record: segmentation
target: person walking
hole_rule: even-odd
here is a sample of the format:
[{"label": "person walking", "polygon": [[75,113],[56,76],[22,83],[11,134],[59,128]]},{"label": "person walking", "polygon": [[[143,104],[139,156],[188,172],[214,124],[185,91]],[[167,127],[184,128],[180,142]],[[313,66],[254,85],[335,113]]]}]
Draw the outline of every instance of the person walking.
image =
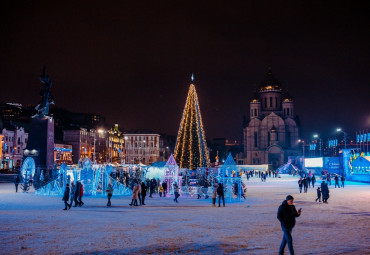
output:
[{"label": "person walking", "polygon": [[328,183],[331,187],[331,177],[330,173],[327,173],[327,185]]},{"label": "person walking", "polygon": [[329,190],[327,182],[326,184],[325,181],[322,181],[321,185],[321,189],[322,195],[323,203],[328,203],[327,201],[329,198]]},{"label": "person walking", "polygon": [[150,182],[150,193],[149,197],[152,198],[152,194],[154,193],[155,187],[155,179],[153,178]]},{"label": "person walking", "polygon": [[342,188],[344,188],[344,186],[345,178],[343,174],[341,177]]},{"label": "person walking", "polygon": [[80,183],[81,182],[77,181],[75,186],[74,189],[74,200],[75,204],[74,207],[77,207],[79,204],[78,200],[80,189]]},{"label": "person walking", "polygon": [[17,174],[15,178],[15,183],[14,181],[15,185],[16,193],[18,192],[18,186],[20,182],[20,178],[18,174]]},{"label": "person walking", "polygon": [[163,190],[163,196],[166,197],[167,191],[167,182],[163,182],[162,184]]},{"label": "person walking", "polygon": [[308,188],[311,188],[311,178],[309,175],[306,179],[308,186]]},{"label": "person walking", "polygon": [[320,187],[317,187],[317,199],[316,197],[315,201],[316,203],[318,199],[321,204],[321,191]]},{"label": "person walking", "polygon": [[218,186],[216,182],[213,186],[212,201],[212,206],[215,207],[216,207],[217,191]]},{"label": "person walking", "polygon": [[84,193],[83,185],[80,181],[80,188],[78,196],[78,202],[80,207],[85,204],[84,203],[82,200],[82,197]]},{"label": "person walking", "polygon": [[[138,180],[137,183],[138,189],[137,193],[138,191],[138,197],[140,205],[142,205],[142,203],[141,196],[142,198],[141,193],[141,180]],[[137,205],[137,202],[136,203]]]},{"label": "person walking", "polygon": [[287,243],[288,244],[288,248],[291,255],[294,255],[293,241],[292,236],[292,230],[294,227],[296,222],[295,218],[300,216],[301,214],[301,208],[297,211],[294,205],[293,206],[294,198],[290,195],[289,194],[279,207],[278,210],[277,214],[277,218],[280,222],[283,233],[283,238],[280,246],[279,253],[279,255],[284,254],[284,250]]},{"label": "person walking", "polygon": [[138,192],[139,188],[137,183],[138,182],[134,181],[134,187],[132,188],[132,192],[131,203],[128,205],[133,206],[131,205],[137,206],[137,200]]},{"label": "person walking", "polygon": [[301,177],[298,181],[299,189],[300,193],[302,193],[303,181]]},{"label": "person walking", "polygon": [[142,205],[145,205],[145,200],[147,189],[147,185],[146,187],[145,182],[142,182],[141,185],[141,193],[142,199],[141,197]]},{"label": "person walking", "polygon": [[177,204],[178,202],[178,200],[177,200],[180,195],[179,192],[179,188],[177,184],[178,183],[174,183],[174,192],[175,196],[174,200]]},{"label": "person walking", "polygon": [[314,185],[316,181],[316,180],[314,173],[311,179],[313,189],[314,187]]},{"label": "person walking", "polygon": [[334,178],[335,182],[335,189],[338,185],[338,188],[340,188],[339,181],[339,176],[336,174]]},{"label": "person walking", "polygon": [[70,210],[71,207],[71,204],[68,203],[69,199],[70,191],[69,184],[66,184],[66,186],[62,200],[64,201],[65,207],[63,210],[67,210],[67,206]]},{"label": "person walking", "polygon": [[217,190],[219,206],[220,208],[221,197],[223,202],[223,207],[225,207],[225,203],[224,194],[223,184],[221,182],[218,186]]},{"label": "person walking", "polygon": [[113,194],[113,188],[111,183],[109,183],[108,186],[107,191],[106,189],[108,199],[107,206],[111,206],[111,198]]},{"label": "person walking", "polygon": [[130,205],[138,206],[137,203],[137,198],[139,194],[139,185],[137,181],[135,181],[134,188],[132,190],[132,200]]},{"label": "person walking", "polygon": [[304,193],[307,193],[308,185],[306,177],[304,177],[302,182],[303,184],[304,189]]},{"label": "person walking", "polygon": [[71,193],[71,200],[70,204],[72,205],[75,198],[76,186],[74,182],[72,182]]},{"label": "person walking", "polygon": [[159,195],[161,198],[164,190],[162,185],[160,185],[159,188]]}]

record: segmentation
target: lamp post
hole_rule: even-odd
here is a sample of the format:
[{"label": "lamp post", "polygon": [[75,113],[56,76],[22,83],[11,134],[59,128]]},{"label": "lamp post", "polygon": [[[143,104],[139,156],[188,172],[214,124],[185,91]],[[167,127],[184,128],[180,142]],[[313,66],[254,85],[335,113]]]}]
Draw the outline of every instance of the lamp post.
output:
[{"label": "lamp post", "polygon": [[320,157],[321,157],[322,152],[321,154],[322,146],[322,140],[319,136],[318,134],[314,134],[313,137],[317,139],[318,141],[319,139],[319,149],[320,155],[319,153]]},{"label": "lamp post", "polygon": [[128,137],[126,136],[124,136],[124,140],[125,140],[124,144],[125,152],[125,164],[129,164],[130,163],[128,159],[129,150],[130,148],[129,149]]},{"label": "lamp post", "polygon": [[304,159],[305,153],[304,142],[305,144],[304,140],[298,139],[298,143],[302,143],[302,151],[303,157]]},{"label": "lamp post", "polygon": [[337,128],[336,131],[339,132],[343,133],[344,137],[345,148],[346,150],[346,145],[347,133],[342,130],[341,128]]},{"label": "lamp post", "polygon": [[[93,161],[95,164],[96,158],[96,130],[94,130],[94,148]],[[104,134],[104,130],[103,129],[99,129],[97,130],[98,134]]]}]

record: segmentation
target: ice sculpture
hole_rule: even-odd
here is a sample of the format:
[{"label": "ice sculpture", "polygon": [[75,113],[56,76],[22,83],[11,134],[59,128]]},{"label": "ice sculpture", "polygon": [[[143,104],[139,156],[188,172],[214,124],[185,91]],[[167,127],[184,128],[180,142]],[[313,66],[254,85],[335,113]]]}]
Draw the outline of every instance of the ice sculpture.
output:
[{"label": "ice sculpture", "polygon": [[[84,186],[84,196],[106,196],[106,190],[110,182],[114,188],[113,195],[131,195],[132,191],[129,187],[111,177],[112,172],[118,172],[117,168],[110,165],[93,165],[89,159],[86,159],[79,164],[82,168],[72,166],[62,165],[60,166],[59,173],[60,173],[56,179],[44,185],[36,190],[36,194],[41,195],[59,196],[63,195],[66,183],[81,181]],[[136,171],[130,176],[141,176],[141,173],[136,173],[142,169],[139,167],[135,167]]]}]

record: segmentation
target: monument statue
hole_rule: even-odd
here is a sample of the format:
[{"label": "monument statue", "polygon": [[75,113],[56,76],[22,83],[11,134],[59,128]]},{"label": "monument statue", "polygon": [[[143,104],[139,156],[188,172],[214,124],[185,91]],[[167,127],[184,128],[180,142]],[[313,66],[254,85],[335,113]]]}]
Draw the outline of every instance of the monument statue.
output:
[{"label": "monument statue", "polygon": [[42,75],[40,75],[40,80],[44,86],[40,92],[41,99],[39,103],[34,109],[38,112],[31,118],[31,122],[29,128],[29,138],[27,144],[27,151],[33,152],[28,155],[32,157],[35,163],[35,168],[38,169],[36,176],[45,176],[46,179],[50,179],[53,178],[54,152],[54,119],[49,116],[49,108],[50,104],[55,104],[51,93],[52,82],[46,72],[46,67],[44,67]]},{"label": "monument statue", "polygon": [[49,106],[50,104],[54,104],[54,100],[51,94],[51,90],[52,84],[49,77],[46,73],[46,66],[44,66],[42,75],[40,75],[40,79],[43,85],[43,89],[40,92],[41,99],[40,102],[35,108],[37,110],[37,114],[33,117],[43,118],[44,117],[48,117],[49,113]]}]

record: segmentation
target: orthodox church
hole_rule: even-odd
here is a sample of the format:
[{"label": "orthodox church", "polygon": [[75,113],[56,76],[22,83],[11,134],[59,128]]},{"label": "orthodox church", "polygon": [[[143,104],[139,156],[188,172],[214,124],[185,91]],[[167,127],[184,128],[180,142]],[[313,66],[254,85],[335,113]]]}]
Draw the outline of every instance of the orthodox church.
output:
[{"label": "orthodox church", "polygon": [[294,114],[293,99],[287,91],[284,92],[279,81],[273,75],[270,68],[265,79],[260,85],[251,99],[250,104],[250,120],[243,131],[244,140],[245,164],[270,164],[274,170],[285,163],[289,156],[297,156],[299,152],[298,145],[298,134],[299,128],[297,124],[297,119]]}]

